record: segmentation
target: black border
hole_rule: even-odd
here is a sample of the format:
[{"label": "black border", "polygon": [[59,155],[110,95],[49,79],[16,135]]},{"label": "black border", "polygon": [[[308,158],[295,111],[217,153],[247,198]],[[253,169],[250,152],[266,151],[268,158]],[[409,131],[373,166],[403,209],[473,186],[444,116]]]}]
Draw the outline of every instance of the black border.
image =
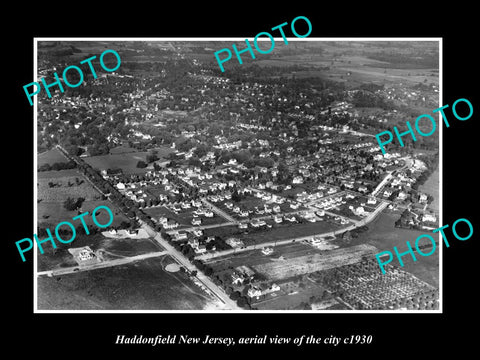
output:
[{"label": "black border", "polygon": [[[5,118],[4,147],[5,160],[4,187],[4,204],[7,216],[4,226],[3,258],[7,260],[3,296],[8,304],[3,310],[9,312],[7,346],[20,350],[27,342],[34,351],[49,353],[66,350],[77,352],[120,354],[150,353],[159,357],[172,350],[178,354],[186,350],[207,355],[218,351],[224,355],[233,351],[254,354],[258,351],[272,351],[286,354],[306,350],[316,354],[352,352],[358,355],[362,353],[415,355],[421,353],[432,354],[457,345],[465,352],[474,345],[474,334],[467,326],[476,306],[474,293],[476,286],[474,267],[477,250],[478,218],[474,204],[478,197],[475,186],[476,158],[475,145],[478,97],[474,91],[476,74],[476,47],[474,9],[457,2],[448,9],[428,7],[402,2],[376,6],[340,4],[335,8],[319,3],[314,6],[272,5],[261,11],[244,3],[214,5],[198,4],[198,10],[185,3],[177,10],[161,4],[119,4],[103,9],[85,4],[71,9],[48,4],[15,13],[15,28],[4,28],[6,55],[2,56],[7,83],[4,87],[4,106],[9,109]],[[453,241],[449,249],[443,248],[443,272],[444,314],[146,314],[33,314],[33,257],[22,263],[13,242],[30,235],[33,224],[33,195],[32,180],[33,158],[33,108],[28,105],[22,86],[33,80],[33,38],[53,36],[134,37],[205,37],[252,36],[300,15],[307,16],[313,25],[312,37],[443,37],[443,104],[452,104],[457,98],[468,98],[475,108],[473,118],[465,122],[451,121],[451,127],[443,130],[443,192],[444,224],[451,224],[458,218],[468,218],[475,226],[474,236],[466,242]],[[292,337],[304,334],[316,336],[370,334],[375,338],[371,345],[345,347],[293,346],[258,347],[250,346],[228,348],[172,345],[168,347],[132,346],[113,345],[117,334],[153,336],[170,334],[233,336],[277,335]]]}]

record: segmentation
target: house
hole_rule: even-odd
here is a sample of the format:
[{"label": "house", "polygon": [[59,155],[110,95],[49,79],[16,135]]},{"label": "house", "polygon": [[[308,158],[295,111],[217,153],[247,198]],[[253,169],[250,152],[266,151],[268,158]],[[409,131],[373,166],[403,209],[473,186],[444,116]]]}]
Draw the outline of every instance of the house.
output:
[{"label": "house", "polygon": [[284,216],[285,220],[292,222],[293,222],[297,221],[296,217],[294,215],[290,216],[292,217]]},{"label": "house", "polygon": [[236,273],[238,272],[234,272],[231,274],[232,280],[232,284],[237,285],[242,285],[245,279],[243,275],[244,274]]},{"label": "house", "polygon": [[392,195],[392,191],[388,190],[385,190],[383,194],[384,197],[387,198],[391,196]]},{"label": "house", "polygon": [[319,210],[315,212],[315,216],[316,215],[320,217],[323,217],[325,215],[325,211],[323,210]]},{"label": "house", "polygon": [[302,184],[303,182],[303,177],[299,176],[295,176],[292,180],[292,183],[295,184]]},{"label": "house", "polygon": [[179,241],[188,239],[187,238],[187,234],[185,233],[181,233],[177,232],[173,234],[173,237],[175,241]]},{"label": "house", "polygon": [[246,229],[248,228],[248,224],[246,223],[239,223],[238,228],[241,229]]},{"label": "house", "polygon": [[194,217],[191,222],[192,224],[192,225],[196,226],[201,225],[202,222],[200,218],[196,218]]},{"label": "house", "polygon": [[275,216],[274,219],[275,223],[282,223],[283,221],[282,217],[280,216]]},{"label": "house", "polygon": [[257,287],[253,286],[248,290],[247,295],[251,298],[252,298],[256,297],[258,300],[261,295],[262,295],[262,290]]},{"label": "house", "polygon": [[206,246],[207,245],[201,244],[203,245],[198,245],[195,249],[195,253],[199,254],[204,253],[207,251]]},{"label": "house", "polygon": [[367,203],[368,204],[369,204],[373,205],[377,203],[377,200],[375,198],[372,197],[368,198]]},{"label": "house", "polygon": [[258,227],[266,225],[266,222],[264,220],[260,220],[256,219],[258,220],[254,220],[249,224],[253,227]]},{"label": "house", "polygon": [[199,240],[197,238],[193,238],[188,240],[188,245],[189,245],[193,248],[194,248],[198,247],[199,243]]},{"label": "house", "polygon": [[168,220],[167,222],[163,224],[163,227],[166,229],[173,229],[178,227],[179,225],[176,221],[172,220]]},{"label": "house", "polygon": [[360,192],[366,193],[368,191],[367,187],[363,186],[360,186],[358,189],[359,193]]},{"label": "house", "polygon": [[125,190],[125,184],[120,182],[116,185],[116,186],[118,190]]},{"label": "house", "polygon": [[265,294],[278,291],[280,290],[280,288],[277,284],[273,283],[272,284],[261,292],[264,294]]},{"label": "house", "polygon": [[422,221],[425,222],[436,222],[436,216],[433,214],[424,214],[422,217]]},{"label": "house", "polygon": [[273,248],[269,247],[264,247],[266,248],[263,248],[261,252],[265,255],[267,255],[267,256],[273,253],[274,249],[273,251]]},{"label": "house", "polygon": [[398,194],[397,199],[400,200],[405,200],[407,198],[407,194],[404,192],[402,191]]},{"label": "house", "polygon": [[427,202],[428,198],[427,194],[420,194],[419,201],[424,203]]},{"label": "house", "polygon": [[226,239],[225,243],[229,245],[233,248],[235,248],[240,247],[244,245],[242,241],[240,239],[231,237],[233,238]]},{"label": "house", "polygon": [[78,252],[78,256],[79,260],[84,261],[90,260],[94,258],[95,256],[95,254],[88,248],[89,249],[85,248]]},{"label": "house", "polygon": [[191,233],[193,233],[193,235],[199,237],[203,235],[203,231],[201,230],[195,230]]}]

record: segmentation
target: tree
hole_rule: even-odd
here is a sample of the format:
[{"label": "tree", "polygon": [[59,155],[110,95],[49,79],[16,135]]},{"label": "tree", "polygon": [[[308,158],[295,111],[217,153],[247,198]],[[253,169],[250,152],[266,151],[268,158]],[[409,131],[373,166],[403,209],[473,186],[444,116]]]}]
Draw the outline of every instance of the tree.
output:
[{"label": "tree", "polygon": [[147,167],[147,165],[144,161],[140,160],[137,163],[136,167],[139,168],[143,168]]},{"label": "tree", "polygon": [[241,297],[241,295],[239,291],[235,291],[231,293],[229,297],[231,297],[229,298],[235,301]]},{"label": "tree", "polygon": [[149,153],[148,155],[147,153],[146,159],[147,163],[151,163],[159,159],[160,158],[156,155],[158,154],[153,153]]},{"label": "tree", "polygon": [[63,204],[65,209],[69,211],[73,211],[77,209],[82,206],[83,202],[85,199],[81,197],[80,197],[75,200],[74,198],[68,197],[64,202]]}]

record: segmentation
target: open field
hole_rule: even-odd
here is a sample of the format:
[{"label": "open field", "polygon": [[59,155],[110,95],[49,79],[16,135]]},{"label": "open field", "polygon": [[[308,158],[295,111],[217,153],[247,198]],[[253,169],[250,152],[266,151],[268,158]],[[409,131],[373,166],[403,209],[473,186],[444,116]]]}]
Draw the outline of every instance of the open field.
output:
[{"label": "open field", "polygon": [[144,173],[149,169],[145,168],[137,168],[136,166],[139,160],[146,162],[146,156],[149,152],[134,152],[132,153],[125,153],[109,155],[104,155],[88,157],[84,157],[83,159],[86,163],[90,165],[95,169],[101,170],[105,170],[114,168],[118,168],[122,169],[124,173]]},{"label": "open field", "polygon": [[[60,222],[65,221],[71,221],[71,219],[79,214],[78,211],[69,211],[64,208],[63,201],[51,202],[46,202],[42,201],[37,205],[38,217],[38,221],[39,225],[47,224],[47,225],[52,225],[51,230]],[[129,221],[118,208],[110,202],[106,200],[93,200],[91,201],[85,201],[82,206],[82,212],[88,211],[89,213],[84,219],[87,225],[95,225],[91,216],[92,211],[97,207],[101,205],[104,205],[110,208],[113,213],[113,221],[111,225],[112,227],[120,225],[124,221]],[[96,219],[100,224],[104,224],[108,223],[109,217],[108,213],[103,209],[96,212]],[[80,220],[75,220],[74,225],[81,224]]]},{"label": "open field", "polygon": [[[127,174],[132,173],[144,173],[149,170],[150,166],[146,168],[137,168],[136,166],[139,160],[146,162],[146,157],[151,151],[145,151],[141,152],[137,151],[131,152],[130,148],[118,147],[111,150],[111,154],[107,155],[84,157],[83,160],[95,169],[104,170],[115,168],[119,168],[123,170],[123,172]],[[151,150],[156,150],[160,161],[171,152],[174,150],[162,147],[153,149]]]},{"label": "open field", "polygon": [[57,148],[53,148],[53,149],[46,151],[42,153],[37,156],[37,166],[39,167],[43,165],[47,164],[51,165],[55,163],[64,163],[69,161]]},{"label": "open field", "polygon": [[438,212],[440,207],[440,203],[439,198],[440,194],[439,187],[439,169],[437,166],[437,168],[430,176],[424,184],[419,186],[419,190],[420,192],[424,192],[433,196],[435,198],[432,202],[429,206],[429,207]]},{"label": "open field", "polygon": [[213,268],[215,273],[231,268],[243,265],[249,266],[265,264],[271,262],[280,261],[279,258],[282,257],[286,259],[297,256],[301,256],[318,253],[320,252],[309,245],[302,243],[292,243],[283,245],[274,248],[274,252],[268,256],[264,255],[261,251],[262,247],[259,246],[258,248],[254,250],[231,254],[210,260],[204,262]]},{"label": "open field", "polygon": [[376,248],[372,246],[363,244],[346,248],[338,249],[320,254],[315,254],[296,257],[288,260],[275,262],[253,266],[254,269],[268,278],[275,281],[295,276],[328,269],[350,264],[360,261],[363,256],[376,253]]},{"label": "open field", "polygon": [[80,179],[85,180],[84,175],[80,173],[77,169],[73,168],[75,169],[54,170],[48,171],[37,172],[37,176],[38,180],[49,179],[59,179],[65,177],[77,177]]},{"label": "open field", "polygon": [[59,277],[38,277],[38,309],[87,310],[200,310],[214,306],[214,302],[201,290],[192,283],[182,271],[172,273],[164,271],[164,267],[170,262],[167,255],[161,258],[154,258],[112,268],[107,268],[66,275]]},{"label": "open field", "polygon": [[85,179],[83,175],[77,172],[73,169],[68,170],[52,171],[45,172],[38,180],[38,200],[48,202],[63,201],[70,197],[75,198],[82,197],[87,200],[96,200],[101,199],[102,195]]}]

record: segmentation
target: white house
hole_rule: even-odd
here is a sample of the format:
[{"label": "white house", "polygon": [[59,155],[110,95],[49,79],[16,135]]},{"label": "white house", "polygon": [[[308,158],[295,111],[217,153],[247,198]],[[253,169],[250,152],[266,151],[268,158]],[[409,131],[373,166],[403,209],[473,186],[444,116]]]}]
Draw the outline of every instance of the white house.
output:
[{"label": "white house", "polygon": [[422,221],[425,222],[436,222],[436,216],[433,214],[424,214],[422,217]]}]

